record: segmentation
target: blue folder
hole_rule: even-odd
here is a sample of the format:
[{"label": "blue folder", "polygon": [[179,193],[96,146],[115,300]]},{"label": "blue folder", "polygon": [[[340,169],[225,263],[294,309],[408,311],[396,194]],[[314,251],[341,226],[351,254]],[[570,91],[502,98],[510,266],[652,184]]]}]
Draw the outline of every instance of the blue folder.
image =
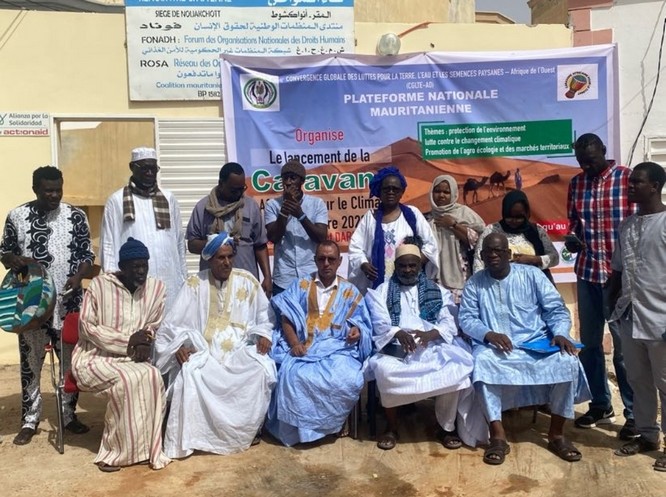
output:
[{"label": "blue folder", "polygon": [[[559,352],[560,350],[559,346],[551,345],[552,339],[548,338],[539,338],[541,339],[534,340],[517,345],[518,348],[529,351],[534,352],[548,354],[548,353]],[[577,349],[583,349],[583,344],[574,341],[573,344]]]}]

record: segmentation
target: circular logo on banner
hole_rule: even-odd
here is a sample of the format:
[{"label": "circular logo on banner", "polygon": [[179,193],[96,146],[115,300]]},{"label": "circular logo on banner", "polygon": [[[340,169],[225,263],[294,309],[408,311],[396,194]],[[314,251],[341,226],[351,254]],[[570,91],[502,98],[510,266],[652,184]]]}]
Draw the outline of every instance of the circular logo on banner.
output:
[{"label": "circular logo on banner", "polygon": [[255,78],[248,80],[243,89],[243,93],[247,102],[254,107],[258,109],[265,109],[271,106],[275,102],[277,95],[277,89],[274,83],[260,78]]},{"label": "circular logo on banner", "polygon": [[570,99],[577,95],[584,94],[589,89],[591,82],[591,77],[586,73],[581,71],[577,71],[568,75],[565,81],[565,86],[567,89],[565,96]]},{"label": "circular logo on banner", "polygon": [[576,256],[570,252],[570,251],[563,247],[560,253],[563,260],[570,263],[570,262],[574,261]]}]

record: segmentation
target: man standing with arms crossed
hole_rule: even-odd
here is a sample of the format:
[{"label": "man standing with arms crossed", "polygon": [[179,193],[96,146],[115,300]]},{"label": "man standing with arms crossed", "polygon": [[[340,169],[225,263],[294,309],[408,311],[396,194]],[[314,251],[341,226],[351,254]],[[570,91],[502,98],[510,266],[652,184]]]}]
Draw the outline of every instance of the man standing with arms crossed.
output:
[{"label": "man standing with arms crossed", "polygon": [[[572,253],[578,253],[575,265],[577,278],[578,312],[580,327],[580,337],[584,347],[579,356],[587,377],[592,397],[588,412],[574,421],[576,427],[585,429],[614,422],[615,415],[611,402],[611,395],[608,385],[603,346],[603,336],[606,319],[609,315],[606,286],[607,281],[611,274],[611,258],[619,233],[619,223],[634,212],[627,197],[628,181],[631,170],[606,159],[606,147],[597,135],[588,133],[580,136],[574,145],[576,158],[582,171],[572,179],[569,187],[567,207],[569,222],[569,232],[575,236],[567,239],[565,246]],[[637,436],[633,412],[633,393],[627,379],[622,353],[618,324],[614,322],[609,324],[613,344],[613,361],[621,397],[624,405],[625,424],[619,433],[620,439],[631,440]]]}]

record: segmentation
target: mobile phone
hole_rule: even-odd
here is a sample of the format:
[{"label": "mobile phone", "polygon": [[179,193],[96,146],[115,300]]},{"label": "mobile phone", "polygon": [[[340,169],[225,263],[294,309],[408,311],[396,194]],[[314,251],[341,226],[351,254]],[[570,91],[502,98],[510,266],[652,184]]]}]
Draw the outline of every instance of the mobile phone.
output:
[{"label": "mobile phone", "polygon": [[407,355],[404,349],[400,343],[390,342],[392,343],[387,344],[384,348],[380,350],[381,353],[395,357],[399,359],[404,359]]}]

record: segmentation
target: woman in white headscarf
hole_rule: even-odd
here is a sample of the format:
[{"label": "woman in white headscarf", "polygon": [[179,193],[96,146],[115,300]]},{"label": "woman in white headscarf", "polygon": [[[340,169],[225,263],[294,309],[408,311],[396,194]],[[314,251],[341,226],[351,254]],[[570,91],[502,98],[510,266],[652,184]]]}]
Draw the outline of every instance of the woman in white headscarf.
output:
[{"label": "woman in white headscarf", "polygon": [[484,231],[485,224],[480,216],[470,208],[457,202],[459,192],[456,180],[451,175],[440,175],[433,181],[430,191],[430,202],[433,210],[427,217],[435,234],[439,248],[439,269],[438,282],[453,293],[455,302],[459,304],[463,287],[466,281],[472,273],[472,265],[471,254],[480,235]]}]

